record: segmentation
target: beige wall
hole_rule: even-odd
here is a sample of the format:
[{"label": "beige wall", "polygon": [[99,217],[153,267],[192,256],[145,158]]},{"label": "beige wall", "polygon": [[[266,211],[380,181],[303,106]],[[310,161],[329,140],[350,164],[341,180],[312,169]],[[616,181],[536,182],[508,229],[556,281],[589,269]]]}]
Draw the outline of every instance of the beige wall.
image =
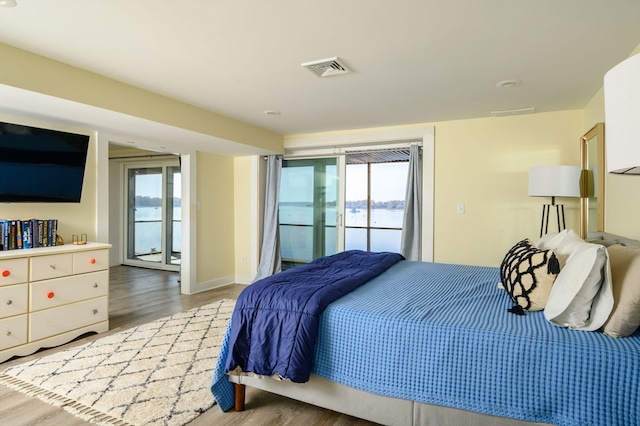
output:
[{"label": "beige wall", "polygon": [[197,273],[196,281],[199,286],[210,287],[234,282],[235,270],[234,255],[235,251],[234,220],[234,158],[198,152],[196,161],[197,201],[196,213],[197,255]]},{"label": "beige wall", "polygon": [[[435,235],[434,260],[439,262],[497,266],[509,248],[523,238],[537,239],[539,235],[542,204],[551,202],[546,198],[528,197],[528,172],[530,167],[544,165],[579,165],[579,140],[582,128],[582,110],[493,118],[486,118],[435,123]],[[579,203],[577,199],[558,199],[556,203],[564,203],[568,228],[579,230]],[[465,204],[465,214],[456,214],[456,205],[461,202]],[[550,223],[550,230],[557,231],[553,214]]]},{"label": "beige wall", "polygon": [[605,211],[605,231],[630,238],[640,240],[640,176],[627,176],[608,174],[606,180]]},{"label": "beige wall", "polygon": [[256,167],[259,160],[255,157],[236,157],[234,161],[234,207],[235,229],[234,233],[235,239],[235,268],[236,282],[247,284],[251,282],[257,269],[258,249],[258,238],[252,235],[257,235],[258,225],[257,202],[257,173]]},{"label": "beige wall", "polygon": [[596,123],[603,122],[605,121],[604,98],[604,88],[601,88],[594,96],[586,106],[584,112],[583,134],[590,130]]},{"label": "beige wall", "polygon": [[73,235],[86,233],[89,241],[97,241],[97,233],[96,195],[97,181],[97,172],[96,133],[82,129],[64,126],[56,126],[43,122],[0,115],[2,121],[75,133],[90,135],[90,142],[88,151],[81,199],[81,203],[0,203],[0,219],[27,219],[31,218],[46,219],[58,219],[58,233],[63,239],[65,243],[70,243]]}]

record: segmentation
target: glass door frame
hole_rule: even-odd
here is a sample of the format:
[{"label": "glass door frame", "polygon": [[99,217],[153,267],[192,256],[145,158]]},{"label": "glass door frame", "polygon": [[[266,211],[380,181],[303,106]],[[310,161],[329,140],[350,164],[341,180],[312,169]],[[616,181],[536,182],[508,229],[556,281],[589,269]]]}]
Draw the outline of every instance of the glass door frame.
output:
[{"label": "glass door frame", "polygon": [[[313,237],[312,258],[322,257],[319,255],[325,252],[326,246],[326,228],[335,226],[336,230],[336,252],[341,252],[344,248],[344,230],[341,213],[344,205],[344,189],[342,184],[344,176],[344,156],[340,155],[335,156],[326,156],[302,158],[283,158],[283,170],[287,161],[294,161],[298,164],[289,167],[314,167],[314,174],[318,174],[318,167],[326,169],[330,162],[335,161],[337,184],[336,192],[335,221],[335,225],[327,225],[326,216],[322,227],[315,226],[316,221],[321,215],[325,215],[324,198],[322,207],[318,204],[318,200],[314,200],[313,207],[313,225],[304,225],[284,224],[279,221],[279,226],[313,226]],[[318,180],[314,178],[314,194],[319,192],[323,198],[324,192],[318,184]],[[295,259],[287,259],[287,261],[295,261]],[[284,264],[285,260],[283,257],[282,261]]]},{"label": "glass door frame", "polygon": [[[173,220],[168,220],[167,204],[172,197],[168,198],[167,189],[167,172],[170,167],[180,167],[180,162],[177,157],[176,159],[169,159],[146,161],[134,161],[123,163],[123,212],[124,216],[123,227],[123,246],[121,263],[124,265],[171,271],[180,271],[180,264],[172,264],[167,259],[167,233],[168,227],[172,225]],[[130,204],[129,171],[133,169],[141,169],[144,168],[160,168],[162,176],[162,205],[163,213],[161,219],[161,244],[162,258],[160,262],[155,262],[130,259],[128,255],[129,249],[129,234],[131,210]],[[173,207],[170,211],[173,216]]]}]

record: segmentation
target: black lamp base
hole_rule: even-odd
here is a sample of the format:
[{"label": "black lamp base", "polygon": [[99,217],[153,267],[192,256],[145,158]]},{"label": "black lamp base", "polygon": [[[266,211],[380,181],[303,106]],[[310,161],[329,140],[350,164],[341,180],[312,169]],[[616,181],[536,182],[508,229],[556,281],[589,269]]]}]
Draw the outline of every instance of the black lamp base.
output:
[{"label": "black lamp base", "polygon": [[555,204],[555,197],[552,197],[552,201],[551,204],[545,204],[543,205],[541,225],[540,232],[540,238],[548,232],[549,218],[551,209],[554,208],[556,212],[558,232],[560,232],[566,228],[565,220],[564,205],[562,204]]}]

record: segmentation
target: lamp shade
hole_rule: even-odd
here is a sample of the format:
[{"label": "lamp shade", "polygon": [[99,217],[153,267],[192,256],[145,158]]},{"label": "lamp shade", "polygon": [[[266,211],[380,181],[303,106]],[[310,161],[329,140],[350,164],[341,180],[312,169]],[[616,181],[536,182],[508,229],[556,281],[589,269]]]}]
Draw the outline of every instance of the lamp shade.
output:
[{"label": "lamp shade", "polygon": [[580,181],[581,169],[577,166],[562,165],[558,166],[544,166],[532,167],[529,172],[529,179],[528,196],[557,197],[580,197]]},{"label": "lamp shade", "polygon": [[607,171],[611,173],[640,175],[640,54],[636,54],[622,62],[605,74],[604,79],[605,113],[605,143],[607,167]]}]

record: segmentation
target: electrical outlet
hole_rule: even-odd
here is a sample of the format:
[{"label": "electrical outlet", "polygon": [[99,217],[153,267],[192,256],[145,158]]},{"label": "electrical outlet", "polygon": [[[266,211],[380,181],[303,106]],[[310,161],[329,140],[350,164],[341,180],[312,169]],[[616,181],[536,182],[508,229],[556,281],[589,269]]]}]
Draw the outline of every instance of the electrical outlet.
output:
[{"label": "electrical outlet", "polygon": [[465,204],[463,203],[458,203],[457,206],[457,213],[460,214],[464,214],[465,212]]},{"label": "electrical outlet", "polygon": [[241,259],[241,263],[243,263],[243,265],[246,261],[246,260],[245,256],[242,256]]}]

